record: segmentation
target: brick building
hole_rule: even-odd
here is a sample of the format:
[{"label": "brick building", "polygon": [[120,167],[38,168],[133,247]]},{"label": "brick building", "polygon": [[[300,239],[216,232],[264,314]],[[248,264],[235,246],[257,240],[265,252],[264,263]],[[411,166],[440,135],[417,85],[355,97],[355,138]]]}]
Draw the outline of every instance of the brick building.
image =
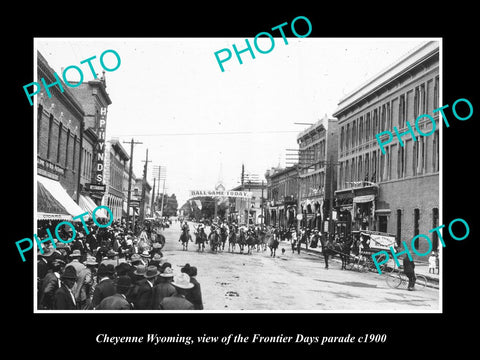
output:
[{"label": "brick building", "polygon": [[54,85],[56,81],[55,72],[49,65],[41,53],[37,51],[37,76],[39,80],[43,78],[47,84],[53,84],[49,89],[51,97],[43,92],[38,95],[37,100],[37,214],[39,219],[67,219],[82,213],[81,209],[77,205],[79,194],[80,168],[80,161],[82,130],[82,125],[84,117],[84,109],[80,103],[65,84],[59,80],[64,92],[61,91],[58,83]]},{"label": "brick building", "polygon": [[338,153],[338,140],[337,119],[326,116],[297,135],[297,141],[299,145],[299,164],[300,168],[299,173],[299,190],[300,210],[303,215],[302,226],[322,230],[324,222],[329,216],[330,207],[336,188],[336,164]]},{"label": "brick building", "polygon": [[105,190],[105,183],[103,179],[103,174],[105,170],[104,158],[106,154],[105,149],[105,135],[108,107],[112,102],[106,90],[106,80],[104,74],[101,78],[81,83],[71,83],[76,85],[70,90],[82,105],[85,111],[84,120],[84,128],[82,146],[82,164],[83,170],[80,189],[82,195],[88,200],[92,199],[96,205],[102,204],[102,200]]},{"label": "brick building", "polygon": [[251,198],[234,198],[234,205],[230,210],[230,211],[238,224],[254,225],[263,223],[262,216],[263,216],[262,209],[266,195],[266,183],[255,181],[245,181],[244,183],[230,190],[231,191],[244,191],[253,193]]},{"label": "brick building", "polygon": [[104,179],[106,186],[105,192],[103,198],[103,204],[109,207],[112,211],[115,220],[122,220],[124,201],[126,201],[124,194],[124,177],[125,171],[129,157],[127,153],[121,144],[118,139],[112,139],[106,143],[105,156],[105,168]]},{"label": "brick building", "polygon": [[273,168],[267,171],[265,175],[267,184],[266,193],[267,197],[265,205],[265,220],[267,225],[272,225],[278,227],[285,227],[296,226],[297,221],[296,219],[298,198],[297,200],[298,190],[298,171],[296,166],[291,166],[286,168]]},{"label": "brick building", "polygon": [[[340,134],[339,145],[339,172],[336,195],[338,215],[351,223],[353,229],[368,229],[396,234],[397,242],[405,241],[409,243],[412,237],[420,233],[427,234],[430,229],[438,226],[439,216],[439,130],[440,126],[438,112],[434,114],[433,110],[439,106],[439,43],[431,40],[415,48],[379,74],[340,101],[337,109],[333,115],[337,117]],[[393,132],[395,126],[401,134],[407,131],[407,120],[414,128],[415,120],[421,114],[431,114],[437,123],[435,132],[426,138],[417,134],[415,142],[410,134],[402,136],[403,148],[395,135],[385,149],[387,154],[382,154],[375,135],[386,130]],[[432,125],[426,117],[418,122],[421,131],[427,133],[432,129]],[[427,247],[427,243],[416,243],[417,249],[421,250]],[[434,238],[434,249],[438,244],[438,239]]]}]

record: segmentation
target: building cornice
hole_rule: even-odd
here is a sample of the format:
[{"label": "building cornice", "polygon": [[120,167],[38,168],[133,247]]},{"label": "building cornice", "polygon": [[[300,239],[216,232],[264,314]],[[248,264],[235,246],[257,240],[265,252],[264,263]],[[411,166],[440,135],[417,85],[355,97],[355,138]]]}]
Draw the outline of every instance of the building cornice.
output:
[{"label": "building cornice", "polygon": [[349,109],[364,101],[374,93],[390,84],[394,83],[417,67],[421,64],[439,55],[439,48],[438,41],[429,41],[415,48],[378,74],[344,97],[339,101],[338,106],[333,115],[338,118]]}]

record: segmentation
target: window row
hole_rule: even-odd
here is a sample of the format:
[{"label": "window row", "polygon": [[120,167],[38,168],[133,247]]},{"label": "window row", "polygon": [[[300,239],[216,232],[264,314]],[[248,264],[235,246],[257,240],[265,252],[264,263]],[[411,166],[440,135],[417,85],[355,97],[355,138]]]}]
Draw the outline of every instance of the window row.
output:
[{"label": "window row", "polygon": [[427,113],[432,114],[434,109],[438,108],[439,90],[439,77],[436,76],[410,89],[404,93],[384,103],[378,107],[370,110],[345,124],[340,127],[340,151],[342,152],[353,148],[375,139],[375,135],[386,130],[393,131],[394,126],[400,130],[406,127],[406,122],[414,123],[416,118],[420,115]]},{"label": "window row", "polygon": [[342,189],[354,187],[356,183],[363,181],[378,182],[404,178],[406,177],[438,172],[440,163],[439,158],[440,142],[438,130],[428,137],[419,136],[415,142],[411,139],[406,140],[403,147],[397,144],[393,144],[385,147],[385,155],[379,150],[374,150],[344,161],[340,161],[338,183],[338,189]]},{"label": "window row", "polygon": [[60,120],[58,125],[55,123],[53,115],[50,115],[47,121],[45,121],[45,117],[42,116],[42,108],[40,105],[38,112],[38,121],[39,121],[37,129],[38,145],[37,151],[39,155],[65,168],[75,171],[76,165],[75,163],[79,153],[79,139],[76,134],[73,134],[69,127],[64,125]]}]

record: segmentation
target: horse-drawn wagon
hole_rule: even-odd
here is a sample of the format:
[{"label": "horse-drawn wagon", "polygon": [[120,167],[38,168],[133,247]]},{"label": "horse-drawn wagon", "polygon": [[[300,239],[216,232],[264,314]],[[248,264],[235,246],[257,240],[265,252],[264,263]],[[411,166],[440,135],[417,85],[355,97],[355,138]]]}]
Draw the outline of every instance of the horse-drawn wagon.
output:
[{"label": "horse-drawn wagon", "polygon": [[[361,271],[368,271],[370,270],[377,271],[375,264],[371,255],[382,250],[388,250],[396,245],[396,240],[395,235],[383,232],[367,230],[360,230],[358,231],[352,231],[352,235],[357,245],[358,250],[358,255],[350,255],[348,264],[347,265],[347,269],[353,270],[354,269]],[[388,262],[380,266],[382,272],[387,272],[391,270],[388,266]],[[380,263],[386,256],[382,254],[376,259]]]}]

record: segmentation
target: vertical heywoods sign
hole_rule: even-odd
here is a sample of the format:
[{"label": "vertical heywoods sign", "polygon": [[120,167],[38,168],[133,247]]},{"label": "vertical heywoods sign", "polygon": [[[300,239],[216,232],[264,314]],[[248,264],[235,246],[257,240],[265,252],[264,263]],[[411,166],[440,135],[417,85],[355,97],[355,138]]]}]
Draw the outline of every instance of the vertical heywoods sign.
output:
[{"label": "vertical heywoods sign", "polygon": [[103,106],[100,110],[100,114],[98,132],[97,152],[96,163],[96,173],[95,180],[97,184],[103,184],[104,161],[105,155],[105,137],[107,108]]}]

